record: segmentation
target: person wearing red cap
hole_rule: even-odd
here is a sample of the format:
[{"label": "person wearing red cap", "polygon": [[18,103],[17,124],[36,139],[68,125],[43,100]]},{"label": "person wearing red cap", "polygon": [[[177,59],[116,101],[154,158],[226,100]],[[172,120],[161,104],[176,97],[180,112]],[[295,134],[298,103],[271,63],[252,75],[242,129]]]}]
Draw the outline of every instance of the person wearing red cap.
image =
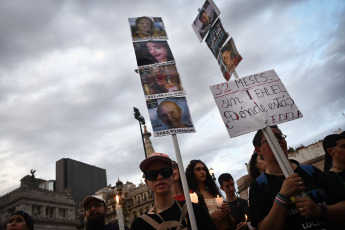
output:
[{"label": "person wearing red cap", "polygon": [[[86,229],[87,230],[119,230],[119,227],[117,223],[111,223],[105,224],[106,218],[105,219],[107,210],[105,201],[101,195],[92,195],[85,198],[82,203],[85,210],[85,216],[87,220]],[[128,230],[128,227],[125,226],[125,229]]]},{"label": "person wearing red cap", "polygon": [[[184,202],[176,201],[173,197],[171,189],[173,178],[172,161],[166,154],[158,153],[154,153],[140,163],[140,168],[145,176],[145,182],[146,184],[154,194],[154,203],[152,208],[143,215],[135,219],[131,226],[130,230],[174,229],[191,229],[189,218],[187,214],[187,208]],[[209,230],[216,229],[207,213],[198,205],[193,203],[193,209],[194,211],[198,229],[201,230],[205,229]]]}]

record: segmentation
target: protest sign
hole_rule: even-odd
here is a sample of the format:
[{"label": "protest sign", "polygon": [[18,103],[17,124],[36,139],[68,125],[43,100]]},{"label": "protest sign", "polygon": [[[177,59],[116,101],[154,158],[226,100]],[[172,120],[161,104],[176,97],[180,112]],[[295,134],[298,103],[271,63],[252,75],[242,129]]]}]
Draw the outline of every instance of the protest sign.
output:
[{"label": "protest sign", "polygon": [[268,71],[259,73],[215,85],[210,86],[210,88],[230,137],[235,137],[247,133],[261,129],[268,125],[275,125],[296,119],[301,118],[302,115],[274,70],[270,70]]},{"label": "protest sign", "polygon": [[147,68],[143,68],[139,69],[139,72],[144,92],[146,99],[150,99],[163,98],[175,96],[182,96],[186,94],[183,90],[179,75],[175,65],[167,65],[165,66],[158,66]]},{"label": "protest sign", "polygon": [[221,21],[222,20],[218,19],[215,24],[211,28],[209,33],[205,40],[206,43],[215,57],[216,58],[218,57],[219,53],[220,50],[223,45],[227,39],[229,35],[228,34],[224,29],[221,23]]},{"label": "protest sign", "polygon": [[145,42],[134,42],[133,45],[134,47],[137,60],[137,65],[142,68],[150,67],[155,66],[162,64],[161,65],[175,64],[174,58],[171,51],[167,41],[149,41]]},{"label": "protest sign", "polygon": [[185,97],[170,97],[168,98],[154,99],[146,101],[153,130],[154,134],[156,137],[174,134],[178,134],[196,132],[192,122],[187,102]]},{"label": "protest sign", "polygon": [[132,35],[132,40],[135,41],[159,40],[167,40],[168,38],[165,29],[163,21],[161,17],[148,17],[144,16],[142,17],[132,18],[128,18],[130,26]]},{"label": "protest sign", "polygon": [[206,0],[198,15],[197,16],[192,25],[192,27],[200,41],[201,42],[208,32],[213,24],[216,20],[220,14],[220,10],[218,8],[212,0]]},{"label": "protest sign", "polygon": [[233,39],[232,37],[224,46],[221,50],[219,55],[218,58],[218,62],[220,66],[221,70],[226,81],[229,81],[231,76],[235,69],[242,59],[241,55],[238,52]]}]

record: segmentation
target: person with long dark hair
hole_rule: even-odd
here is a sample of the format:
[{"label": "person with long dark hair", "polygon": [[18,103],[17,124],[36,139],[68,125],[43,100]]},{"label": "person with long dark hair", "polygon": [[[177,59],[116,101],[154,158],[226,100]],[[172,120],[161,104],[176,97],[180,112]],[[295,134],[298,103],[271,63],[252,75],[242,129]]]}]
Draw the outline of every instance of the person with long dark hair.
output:
[{"label": "person with long dark hair", "polygon": [[[345,207],[345,132],[338,134],[334,134],[326,136],[323,141],[323,147],[325,154],[324,171],[326,175],[328,186],[330,188],[329,192],[333,202],[336,206],[340,207]],[[338,223],[345,229],[345,222],[343,219],[342,223]],[[345,219],[345,217],[342,218]]]},{"label": "person with long dark hair", "polygon": [[230,208],[228,204],[224,202],[220,208],[218,208],[216,200],[217,196],[222,197],[221,193],[218,187],[215,182],[212,178],[206,165],[200,160],[191,160],[186,170],[186,176],[189,188],[194,192],[200,193],[203,197],[207,207],[209,213],[212,219],[218,230],[225,229],[231,229],[234,227],[235,223],[233,218],[230,214]]},{"label": "person with long dark hair", "polygon": [[254,151],[249,162],[249,171],[250,181],[251,181],[255,180],[259,175],[265,171],[266,167],[267,167],[265,162],[262,157],[262,156],[259,155]]}]

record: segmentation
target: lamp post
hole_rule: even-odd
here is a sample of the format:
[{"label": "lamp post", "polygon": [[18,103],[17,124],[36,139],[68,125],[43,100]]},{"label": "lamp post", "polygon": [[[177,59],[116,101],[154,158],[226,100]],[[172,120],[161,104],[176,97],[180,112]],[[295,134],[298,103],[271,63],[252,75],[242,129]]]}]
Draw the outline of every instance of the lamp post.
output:
[{"label": "lamp post", "polygon": [[134,109],[134,116],[136,120],[138,120],[140,128],[142,141],[143,143],[145,158],[147,158],[146,149],[143,136],[142,125],[145,125],[145,121],[144,117],[140,114],[140,112],[137,108],[133,107]]},{"label": "lamp post", "polygon": [[209,172],[213,180],[216,180],[214,172],[214,170],[215,169],[211,168],[210,167]]}]

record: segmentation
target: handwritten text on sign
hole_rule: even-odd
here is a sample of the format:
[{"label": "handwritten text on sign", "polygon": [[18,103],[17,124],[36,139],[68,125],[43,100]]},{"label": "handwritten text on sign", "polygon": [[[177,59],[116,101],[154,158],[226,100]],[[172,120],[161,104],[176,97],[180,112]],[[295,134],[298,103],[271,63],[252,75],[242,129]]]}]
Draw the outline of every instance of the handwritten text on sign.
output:
[{"label": "handwritten text on sign", "polygon": [[265,72],[260,73],[233,80],[223,83],[211,86],[210,88],[227,129],[230,137],[233,137],[261,129],[268,125],[273,125],[282,123],[303,117],[302,115],[274,70],[270,70]]}]

